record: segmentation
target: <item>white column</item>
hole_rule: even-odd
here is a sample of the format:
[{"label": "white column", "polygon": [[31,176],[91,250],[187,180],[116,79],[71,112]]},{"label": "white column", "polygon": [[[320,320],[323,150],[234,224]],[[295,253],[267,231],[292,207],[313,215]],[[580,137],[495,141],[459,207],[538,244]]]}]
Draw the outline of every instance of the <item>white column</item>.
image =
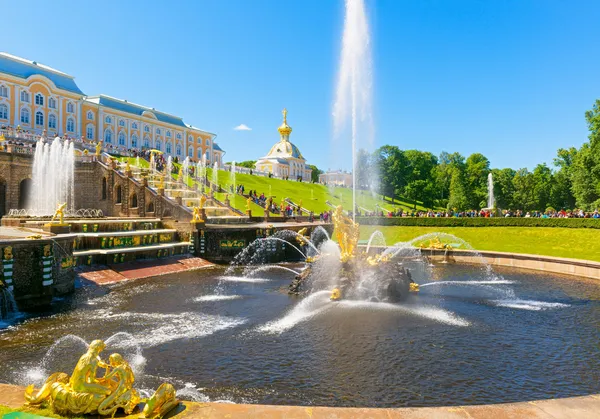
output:
[{"label": "white column", "polygon": [[14,124],[13,124],[15,128],[19,125],[20,119],[20,89],[15,85],[13,88],[13,93],[15,97],[15,109],[13,110],[14,114],[13,116]]},{"label": "white column", "polygon": [[60,96],[58,96],[58,104],[59,110],[58,125],[57,134],[58,136],[62,136],[63,132],[63,98]]},{"label": "white column", "polygon": [[77,120],[77,134],[80,138],[81,137],[82,131],[82,101],[81,97],[78,101],[77,110],[77,116],[76,114]]},{"label": "white column", "polygon": [[97,118],[97,134],[96,141],[102,141],[104,140],[103,135],[103,131],[104,117],[104,113],[103,108],[99,106],[98,108],[99,110]]}]

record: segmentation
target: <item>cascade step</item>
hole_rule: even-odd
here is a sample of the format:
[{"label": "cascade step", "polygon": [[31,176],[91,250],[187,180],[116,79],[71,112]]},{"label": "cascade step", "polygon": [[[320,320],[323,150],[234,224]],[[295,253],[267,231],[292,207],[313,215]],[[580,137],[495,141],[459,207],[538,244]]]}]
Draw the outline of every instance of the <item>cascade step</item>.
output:
[{"label": "cascade step", "polygon": [[130,230],[126,231],[104,232],[97,232],[77,233],[77,237],[87,238],[110,237],[135,236],[133,235],[147,235],[158,234],[175,233],[178,231],[175,229],[158,229],[154,230]]},{"label": "cascade step", "polygon": [[78,257],[94,255],[105,255],[119,253],[128,253],[145,252],[157,250],[169,249],[177,247],[189,247],[191,244],[191,242],[172,242],[170,243],[164,243],[152,245],[129,247],[122,248],[100,249],[94,249],[79,251],[74,251],[73,254],[74,257]]}]

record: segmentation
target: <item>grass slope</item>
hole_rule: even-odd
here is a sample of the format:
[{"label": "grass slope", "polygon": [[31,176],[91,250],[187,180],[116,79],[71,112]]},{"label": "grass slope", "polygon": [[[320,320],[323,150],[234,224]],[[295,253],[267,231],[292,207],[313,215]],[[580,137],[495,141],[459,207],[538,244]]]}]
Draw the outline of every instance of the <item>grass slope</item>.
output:
[{"label": "grass slope", "polygon": [[361,226],[361,240],[367,240],[373,231],[380,230],[384,235],[388,244],[410,240],[424,234],[436,232],[442,232],[452,234],[470,243],[474,249],[530,254],[600,261],[600,235],[597,230],[589,229],[556,228],[534,227],[395,227],[373,226]]}]

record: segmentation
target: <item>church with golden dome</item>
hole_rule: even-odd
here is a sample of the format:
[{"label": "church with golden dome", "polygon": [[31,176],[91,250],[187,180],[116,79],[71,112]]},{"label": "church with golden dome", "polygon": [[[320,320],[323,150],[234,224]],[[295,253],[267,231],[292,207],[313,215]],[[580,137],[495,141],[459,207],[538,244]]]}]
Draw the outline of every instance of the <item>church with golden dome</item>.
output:
[{"label": "church with golden dome", "polygon": [[269,173],[278,178],[310,181],[312,170],[307,164],[298,147],[288,140],[293,129],[287,123],[287,110],[283,109],[283,122],[278,129],[280,136],[280,140],[272,147],[267,155],[259,159],[256,163],[256,170]]}]

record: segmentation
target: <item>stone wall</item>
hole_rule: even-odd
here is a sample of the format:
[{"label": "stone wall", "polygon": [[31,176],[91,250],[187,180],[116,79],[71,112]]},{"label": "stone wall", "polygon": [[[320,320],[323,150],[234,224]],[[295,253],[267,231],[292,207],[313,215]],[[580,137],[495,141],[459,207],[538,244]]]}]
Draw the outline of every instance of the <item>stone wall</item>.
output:
[{"label": "stone wall", "polygon": [[13,294],[21,310],[49,305],[54,296],[66,294],[73,291],[75,278],[72,254],[72,248],[73,236],[64,236],[55,239],[27,240],[29,239],[7,240],[0,241],[0,253],[2,261],[0,268],[0,277],[7,286],[12,287]]},{"label": "stone wall", "polygon": [[10,209],[19,208],[19,200],[23,201],[22,195],[20,190],[21,182],[26,179],[31,179],[32,167],[32,156],[2,152],[0,152],[0,216],[7,214]]}]

